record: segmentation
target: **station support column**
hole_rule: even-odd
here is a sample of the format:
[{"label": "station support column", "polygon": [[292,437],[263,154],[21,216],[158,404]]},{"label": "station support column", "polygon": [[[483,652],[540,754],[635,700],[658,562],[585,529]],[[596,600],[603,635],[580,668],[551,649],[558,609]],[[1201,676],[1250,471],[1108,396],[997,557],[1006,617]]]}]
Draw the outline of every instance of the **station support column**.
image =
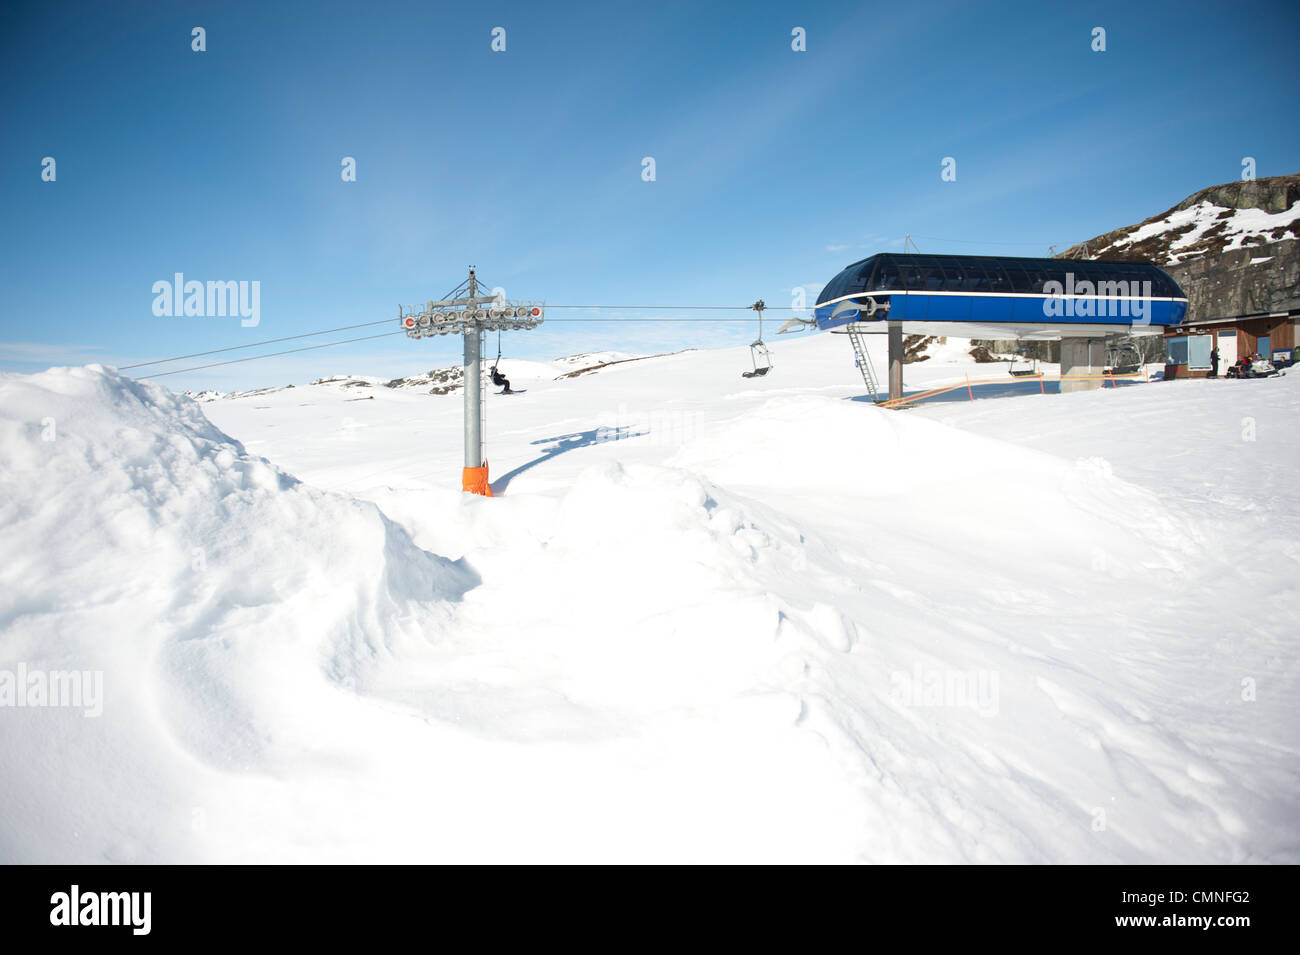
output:
[{"label": "station support column", "polygon": [[896,321],[889,321],[888,326],[888,363],[889,397],[892,402],[903,397],[903,362],[904,354],[902,324]]},{"label": "station support column", "polygon": [[1104,338],[1070,336],[1061,338],[1060,388],[1062,393],[1100,389],[1103,385],[1103,376],[1106,357],[1106,347]]}]

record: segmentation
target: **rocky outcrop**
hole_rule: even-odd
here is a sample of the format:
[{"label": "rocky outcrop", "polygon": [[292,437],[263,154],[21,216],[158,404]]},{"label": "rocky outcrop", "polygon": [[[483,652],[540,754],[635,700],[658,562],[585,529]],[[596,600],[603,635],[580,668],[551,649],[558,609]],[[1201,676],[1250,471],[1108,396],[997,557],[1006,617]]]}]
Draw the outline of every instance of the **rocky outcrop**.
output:
[{"label": "rocky outcrop", "polygon": [[1165,212],[1137,224],[1114,230],[1068,249],[1060,257],[1149,261],[1162,267],[1177,281],[1189,298],[1189,318],[1212,318],[1300,307],[1300,173],[1255,180],[1227,183],[1200,190]]},{"label": "rocky outcrop", "polygon": [[1167,266],[1167,270],[1189,297],[1189,315],[1196,318],[1216,318],[1271,311],[1281,311],[1300,307],[1300,242],[1289,240],[1202,257],[1185,264]]},{"label": "rocky outcrop", "polygon": [[907,364],[926,361],[933,357],[925,353],[930,343],[942,344],[946,343],[946,338],[915,334],[905,336],[903,341],[904,349],[903,363]]},{"label": "rocky outcrop", "polygon": [[419,389],[428,388],[427,394],[438,395],[446,395],[461,387],[464,371],[459,365],[446,368],[430,370],[427,374],[393,379],[385,383],[386,387],[396,389]]}]

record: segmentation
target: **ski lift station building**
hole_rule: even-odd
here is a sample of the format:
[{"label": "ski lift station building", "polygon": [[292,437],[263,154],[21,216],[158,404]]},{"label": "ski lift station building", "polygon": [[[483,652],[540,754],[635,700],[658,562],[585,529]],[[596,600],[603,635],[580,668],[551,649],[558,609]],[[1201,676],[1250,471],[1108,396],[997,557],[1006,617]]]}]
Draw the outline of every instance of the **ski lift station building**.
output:
[{"label": "ski lift station building", "polygon": [[890,333],[890,397],[902,396],[903,332],[973,338],[1014,338],[1061,341],[1062,392],[1100,387],[1105,361],[1105,340],[1116,335],[1159,335],[1184,320],[1187,296],[1168,274],[1150,263],[1068,259],[881,253],[849,265],[825,286],[814,309],[814,322],[822,331],[848,327],[860,332],[879,331]]}]

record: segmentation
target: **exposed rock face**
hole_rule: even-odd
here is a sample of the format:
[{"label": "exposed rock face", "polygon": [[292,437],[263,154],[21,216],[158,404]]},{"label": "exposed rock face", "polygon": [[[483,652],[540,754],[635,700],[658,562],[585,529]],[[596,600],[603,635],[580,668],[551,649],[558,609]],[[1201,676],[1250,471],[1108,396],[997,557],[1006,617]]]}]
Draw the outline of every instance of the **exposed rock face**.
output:
[{"label": "exposed rock face", "polygon": [[1280,213],[1289,210],[1300,198],[1300,172],[1287,175],[1233,182],[1208,188],[1194,194],[1175,207],[1176,210],[1183,210],[1206,200],[1217,206],[1234,209],[1259,209],[1272,213]]},{"label": "exposed rock face", "polygon": [[427,374],[393,379],[385,383],[386,387],[398,389],[403,388],[422,388],[429,386],[427,394],[445,395],[461,387],[464,373],[462,368],[457,365],[443,369],[431,369]]},{"label": "exposed rock face", "polygon": [[1001,362],[1004,360],[992,352],[988,344],[979,340],[973,340],[971,349],[969,353],[976,363],[990,363]]},{"label": "exposed rock face", "polygon": [[931,343],[943,344],[947,339],[933,336],[928,336],[913,334],[904,337],[904,352],[903,363],[906,364],[926,361],[933,357],[925,353]]},{"label": "exposed rock face", "polygon": [[[345,391],[383,387],[398,389],[427,389],[427,393],[433,395],[446,395],[462,387],[463,369],[457,365],[449,368],[431,370],[425,374],[388,380],[372,377],[343,375],[320,378],[310,382],[310,386],[335,388]],[[212,390],[184,393],[198,401],[209,401],[221,399],[254,397],[271,394],[295,387],[291,385],[258,389],[241,392],[223,393]],[[358,398],[349,400],[363,400]]]},{"label": "exposed rock face", "polygon": [[1189,297],[1189,316],[1201,318],[1217,318],[1268,311],[1279,311],[1300,307],[1300,242],[1291,240],[1261,245],[1211,256],[1167,269]]},{"label": "exposed rock face", "polygon": [[345,389],[362,388],[370,388],[373,384],[372,382],[364,379],[351,376],[332,376],[318,379],[311,382],[312,385],[335,384]]},{"label": "exposed rock face", "polygon": [[1189,318],[1212,318],[1300,307],[1300,173],[1257,180],[1227,183],[1199,191],[1167,211],[1141,223],[1108,232],[1061,253],[1063,258],[1096,258],[1150,261],[1168,271],[1189,296]]}]

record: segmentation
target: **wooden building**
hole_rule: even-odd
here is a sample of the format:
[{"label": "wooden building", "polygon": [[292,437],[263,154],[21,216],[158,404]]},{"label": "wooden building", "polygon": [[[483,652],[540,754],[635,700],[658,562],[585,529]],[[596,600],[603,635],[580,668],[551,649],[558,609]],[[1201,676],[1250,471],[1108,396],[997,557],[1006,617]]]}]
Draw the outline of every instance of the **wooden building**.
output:
[{"label": "wooden building", "polygon": [[1296,343],[1296,324],[1300,319],[1300,308],[1286,311],[1259,313],[1223,318],[1198,320],[1186,319],[1179,325],[1167,328],[1164,334],[1166,350],[1165,379],[1207,377],[1211,369],[1211,351],[1217,347],[1219,353],[1219,375],[1223,376],[1228,368],[1242,356],[1256,354],[1269,359],[1279,367],[1287,367],[1294,362]]}]

